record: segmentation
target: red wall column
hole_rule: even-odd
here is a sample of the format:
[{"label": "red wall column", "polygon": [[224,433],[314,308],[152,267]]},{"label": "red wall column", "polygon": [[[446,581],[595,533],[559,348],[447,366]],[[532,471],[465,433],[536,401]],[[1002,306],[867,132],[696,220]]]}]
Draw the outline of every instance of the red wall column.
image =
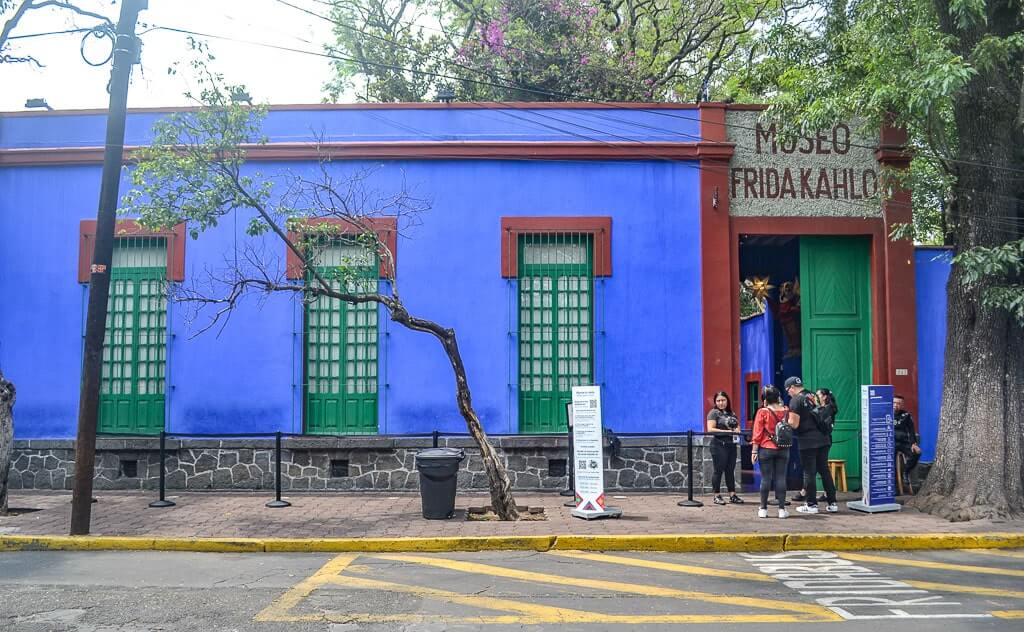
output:
[{"label": "red wall column", "polygon": [[[897,187],[883,203],[886,236],[884,261],[886,282],[885,287],[886,348],[888,359],[888,374],[882,377],[894,386],[896,392],[906,396],[908,408],[917,417],[917,397],[918,369],[917,365],[914,248],[912,239],[893,240],[889,236],[895,225],[912,222],[911,191]],[[905,169],[909,167],[910,155],[904,151],[907,140],[906,130],[886,125],[881,129],[881,138],[876,157],[880,164],[891,169]]]},{"label": "red wall column", "polygon": [[[739,401],[738,348],[739,337],[738,296],[734,289],[737,282],[732,265],[729,208],[728,171],[732,150],[724,151],[719,150],[713,155],[701,155],[700,170],[700,245],[702,257],[701,285],[702,291],[703,381],[704,410],[714,405],[710,395],[718,390],[728,390],[733,401]],[[726,143],[726,104],[703,103],[699,105],[701,142]]]}]

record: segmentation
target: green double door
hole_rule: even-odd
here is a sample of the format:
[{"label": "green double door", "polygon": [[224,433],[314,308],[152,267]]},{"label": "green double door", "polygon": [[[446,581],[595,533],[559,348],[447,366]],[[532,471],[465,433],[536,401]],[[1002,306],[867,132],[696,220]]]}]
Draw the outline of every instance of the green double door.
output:
[{"label": "green double door", "polygon": [[[378,308],[375,302],[351,304],[333,298],[321,296],[306,303],[306,330],[305,431],[309,434],[378,434]],[[348,264],[344,267],[323,267],[318,271],[337,289],[355,293],[372,293],[377,291],[377,277],[376,258],[361,265]],[[362,256],[350,246],[341,252],[353,251],[352,259]]]},{"label": "green double door", "polygon": [[163,241],[134,239],[129,244],[120,239],[115,245],[106,323],[99,404],[98,432],[154,435],[165,429],[166,310],[166,256]]},{"label": "green double door", "polygon": [[519,246],[519,276],[518,283],[519,427],[521,433],[554,433],[567,431],[566,406],[571,400],[571,387],[593,384],[593,287],[592,244],[589,234],[541,234],[521,236]]},{"label": "green double door", "polygon": [[809,388],[830,388],[835,395],[839,409],[829,458],[846,460],[847,484],[853,489],[860,488],[860,386],[872,382],[871,331],[870,242],[867,237],[829,237],[800,237],[801,330],[803,379]]}]

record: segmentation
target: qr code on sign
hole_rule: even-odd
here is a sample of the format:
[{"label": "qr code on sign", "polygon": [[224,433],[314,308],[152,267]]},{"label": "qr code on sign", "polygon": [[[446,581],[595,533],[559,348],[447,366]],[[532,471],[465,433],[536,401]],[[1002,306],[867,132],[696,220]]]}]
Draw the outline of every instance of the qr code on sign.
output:
[{"label": "qr code on sign", "polygon": [[592,408],[597,407],[598,403],[599,402],[595,399],[591,399],[590,401],[589,399],[589,406]]}]

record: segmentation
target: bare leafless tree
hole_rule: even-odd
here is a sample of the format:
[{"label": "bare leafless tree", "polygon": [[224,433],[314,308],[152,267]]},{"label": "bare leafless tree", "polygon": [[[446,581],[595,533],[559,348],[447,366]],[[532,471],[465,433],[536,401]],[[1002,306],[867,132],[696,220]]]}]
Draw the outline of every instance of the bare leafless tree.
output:
[{"label": "bare leafless tree", "polygon": [[98,29],[98,32],[113,33],[114,25],[109,18],[101,14],[84,9],[73,2],[62,0],[23,0],[19,3],[14,0],[0,0],[0,16],[6,17],[0,29],[0,63],[30,63],[40,66],[44,65],[33,56],[25,54],[15,55],[6,53],[12,34],[19,25],[24,17],[31,12],[50,7],[65,10],[75,15],[88,18],[94,22],[86,31]]},{"label": "bare leafless tree", "polygon": [[[405,185],[398,193],[381,194],[368,185],[369,172],[361,169],[339,178],[328,147],[319,144],[320,160],[314,178],[287,173],[271,178],[243,173],[250,141],[258,136],[263,110],[232,104],[212,74],[199,81],[205,84],[198,111],[173,115],[157,124],[155,143],[140,152],[132,176],[135,187],[126,197],[124,208],[139,215],[144,225],[165,227],[185,222],[194,237],[229,213],[252,212],[247,231],[250,236],[269,236],[279,241],[300,265],[306,282],[287,278],[279,264],[271,266],[256,248],[244,249],[241,257],[226,261],[226,267],[201,285],[194,284],[177,294],[177,299],[214,310],[206,324],[207,329],[229,317],[245,296],[290,293],[309,301],[324,297],[354,304],[376,303],[385,309],[393,322],[435,338],[442,346],[453,371],[457,407],[479,449],[488,476],[493,510],[504,521],[519,518],[505,466],[491,445],[474,408],[470,387],[455,330],[411,313],[402,298],[393,253],[375,221],[383,217],[394,218],[398,231],[418,222],[429,205],[409,192]],[[340,239],[378,257],[385,282],[375,291],[364,291],[352,282],[353,266],[332,264],[329,275],[321,265],[324,249]]]}]

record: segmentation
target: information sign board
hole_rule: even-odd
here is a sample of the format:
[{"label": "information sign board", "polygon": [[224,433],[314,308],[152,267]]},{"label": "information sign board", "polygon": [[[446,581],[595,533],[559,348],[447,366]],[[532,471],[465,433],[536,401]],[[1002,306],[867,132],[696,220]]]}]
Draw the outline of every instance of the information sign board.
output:
[{"label": "information sign board", "polygon": [[862,389],[861,406],[861,431],[862,437],[861,462],[862,500],[847,502],[848,508],[871,513],[901,510],[901,506],[895,502],[895,457],[893,411],[893,387],[889,385],[863,385]]},{"label": "information sign board", "polygon": [[572,404],[571,408],[573,435],[573,462],[575,477],[576,508],[571,512],[575,516],[589,519],[591,518],[622,515],[620,510],[605,507],[603,463],[603,434],[600,391],[599,386],[578,386],[572,388]]}]

